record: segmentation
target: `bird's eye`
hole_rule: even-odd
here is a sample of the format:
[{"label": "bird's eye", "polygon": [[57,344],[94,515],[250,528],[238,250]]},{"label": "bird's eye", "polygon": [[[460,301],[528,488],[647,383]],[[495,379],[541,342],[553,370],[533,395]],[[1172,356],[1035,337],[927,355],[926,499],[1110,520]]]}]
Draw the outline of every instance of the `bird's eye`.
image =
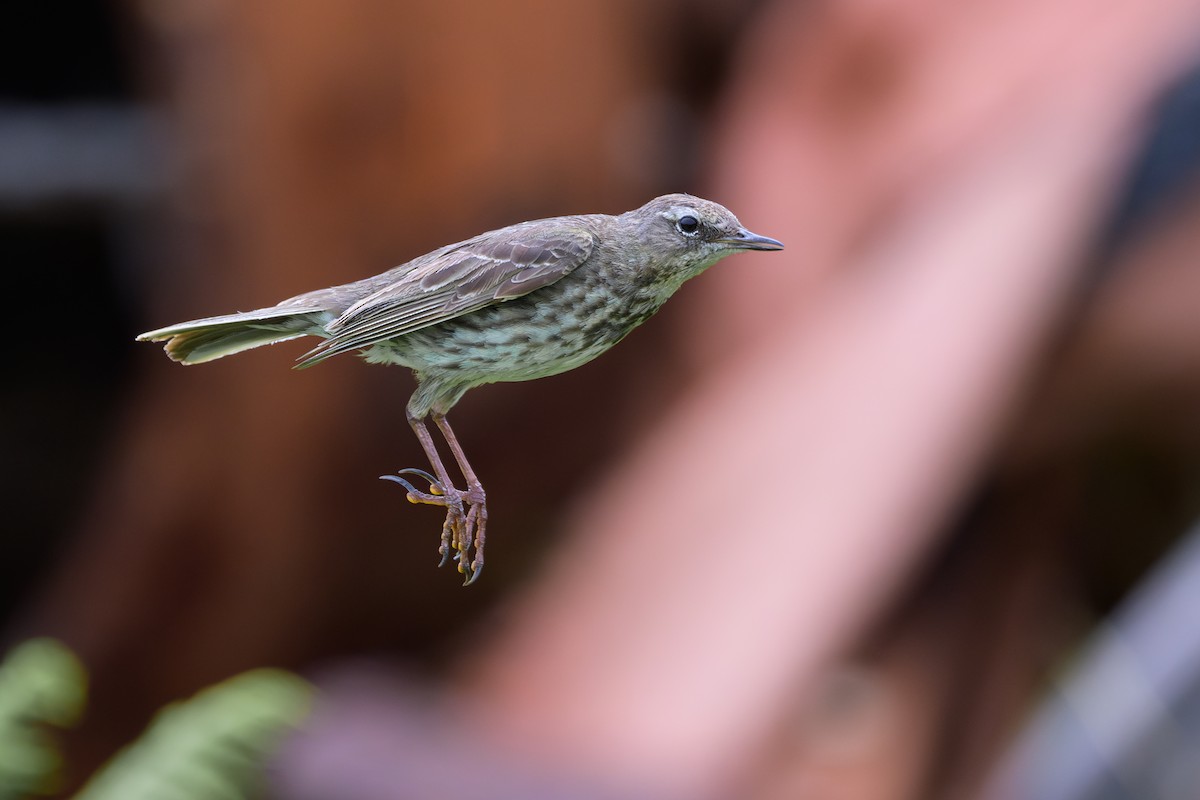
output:
[{"label": "bird's eye", "polygon": [[688,215],[681,216],[676,224],[681,233],[688,235],[693,235],[699,230],[699,222],[694,216]]}]

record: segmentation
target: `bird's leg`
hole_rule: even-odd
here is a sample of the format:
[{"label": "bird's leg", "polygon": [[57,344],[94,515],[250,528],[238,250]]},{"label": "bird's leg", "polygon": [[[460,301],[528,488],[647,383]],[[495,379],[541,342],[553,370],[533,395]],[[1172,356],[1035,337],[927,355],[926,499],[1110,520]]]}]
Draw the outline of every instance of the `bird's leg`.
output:
[{"label": "bird's leg", "polygon": [[[470,561],[463,554],[471,545],[471,532],[468,526],[468,516],[464,511],[463,499],[470,493],[455,488],[443,463],[429,431],[422,418],[409,415],[408,421],[427,456],[434,471],[433,477],[420,469],[401,469],[397,475],[386,475],[380,477],[399,483],[407,489],[409,500],[416,503],[444,506],[448,511],[443,526],[439,550],[442,566],[448,561],[452,550],[459,554],[460,572],[470,568]],[[413,474],[430,481],[430,491],[426,493],[418,490],[408,481],[398,475]],[[473,576],[468,571],[468,581]]]},{"label": "bird's leg", "polygon": [[[486,496],[484,489],[467,459],[445,415],[435,412],[431,415],[448,445],[467,483],[467,489],[464,498],[470,506],[467,519],[466,535],[474,534],[474,558],[466,571],[468,578],[467,583],[473,582],[479,575],[484,565],[484,550],[487,519]],[[460,548],[460,558],[465,558],[468,553]]]}]

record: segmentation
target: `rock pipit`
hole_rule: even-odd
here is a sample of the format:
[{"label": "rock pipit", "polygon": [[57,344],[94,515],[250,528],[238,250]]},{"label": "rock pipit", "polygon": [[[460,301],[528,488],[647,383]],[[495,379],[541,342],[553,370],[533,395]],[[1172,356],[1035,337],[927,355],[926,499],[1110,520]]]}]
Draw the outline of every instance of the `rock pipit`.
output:
[{"label": "rock pipit", "polygon": [[[410,500],[446,508],[440,547],[443,565],[453,556],[469,585],[483,568],[487,513],[485,492],[445,417],[467,390],[486,383],[531,380],[571,370],[604,353],[657,311],[683,283],[725,257],[742,250],[781,250],[781,242],[749,232],[721,205],[685,194],[670,194],[624,214],[566,216],[521,223],[448,245],[371,278],[295,296],[270,308],[191,321],[144,333],[138,341],[165,341],[168,357],[185,364],[201,363],[255,347],[310,335],[324,339],[296,365],[304,368],[343,352],[358,351],[370,362],[399,364],[413,369],[418,385],[407,406],[407,418],[430,461],[432,473],[412,467],[384,477],[405,486]],[[425,421],[430,416],[441,432],[466,482],[464,490],[454,486]],[[408,478],[427,480],[430,491],[419,491]]]}]

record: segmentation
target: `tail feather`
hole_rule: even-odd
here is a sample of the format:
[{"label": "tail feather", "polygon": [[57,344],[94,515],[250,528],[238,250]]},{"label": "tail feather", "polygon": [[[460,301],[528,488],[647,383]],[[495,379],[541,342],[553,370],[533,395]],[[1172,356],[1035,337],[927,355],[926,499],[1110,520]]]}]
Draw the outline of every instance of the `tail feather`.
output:
[{"label": "tail feather", "polygon": [[316,333],[321,327],[328,312],[313,308],[290,309],[270,308],[191,321],[144,333],[136,337],[137,341],[166,341],[165,351],[171,359],[184,364],[199,364],[257,347],[289,340]]}]

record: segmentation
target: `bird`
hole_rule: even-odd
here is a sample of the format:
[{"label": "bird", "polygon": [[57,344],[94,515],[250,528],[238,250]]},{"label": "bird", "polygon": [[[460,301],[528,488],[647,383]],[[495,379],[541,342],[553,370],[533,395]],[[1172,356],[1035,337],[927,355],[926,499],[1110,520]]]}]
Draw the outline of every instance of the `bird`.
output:
[{"label": "bird", "polygon": [[[438,551],[443,566],[453,558],[466,586],[477,580],[483,569],[487,522],[486,493],[447,420],[447,414],[466,391],[488,383],[534,380],[574,369],[604,353],[659,310],[681,285],[722,259],[740,251],[782,251],[780,241],[750,232],[721,204],[678,192],[657,197],[639,208],[618,215],[596,214],[562,216],[518,223],[439,248],[372,277],[295,296],[270,307],[185,322],[139,334],[137,341],[165,342],[166,355],[183,364],[199,364],[258,347],[311,335],[322,340],[297,360],[296,368],[306,368],[343,353],[358,352],[370,363],[403,365],[414,372],[417,386],[406,406],[406,417],[428,459],[431,471],[412,467],[379,477],[403,485],[410,501],[446,509]],[[425,420],[437,426],[465,482],[462,489],[455,485]],[[428,492],[416,488],[414,478],[428,483]]]}]

